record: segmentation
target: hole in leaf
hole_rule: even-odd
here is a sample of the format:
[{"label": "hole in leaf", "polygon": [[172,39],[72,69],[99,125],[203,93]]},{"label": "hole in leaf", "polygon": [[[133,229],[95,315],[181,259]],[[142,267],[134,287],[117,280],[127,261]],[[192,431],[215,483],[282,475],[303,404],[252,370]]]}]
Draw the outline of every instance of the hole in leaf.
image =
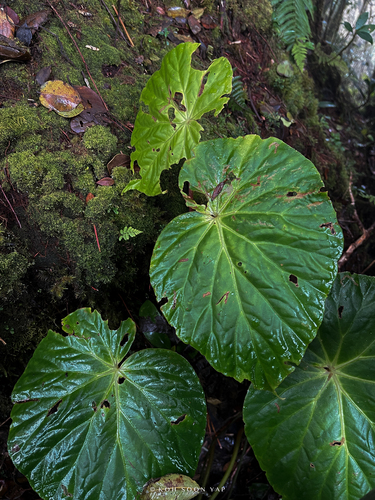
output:
[{"label": "hole in leaf", "polygon": [[204,90],[205,86],[206,83],[208,78],[209,72],[208,72],[203,76],[200,88],[198,95],[198,97],[201,96]]},{"label": "hole in leaf", "polygon": [[344,307],[345,306],[340,306],[338,309],[338,315],[340,319],[342,318],[342,314]]},{"label": "hole in leaf", "polygon": [[298,287],[299,286],[298,283],[298,279],[295,275],[291,274],[289,277],[289,281],[293,283]]},{"label": "hole in leaf", "polygon": [[100,406],[100,408],[106,407],[104,408],[110,408],[110,404],[108,400],[106,399],[104,400],[103,400]]},{"label": "hole in leaf", "polygon": [[319,192],[328,192],[328,188],[327,188],[324,186],[320,188]]},{"label": "hole in leaf", "polygon": [[329,228],[331,232],[332,235],[335,235],[336,233],[335,228],[334,230],[333,223],[331,222],[327,222],[329,223],[324,223],[319,226],[321,228]]},{"label": "hole in leaf", "polygon": [[171,425],[177,425],[183,421],[186,417],[186,414],[183,414],[174,421],[171,421]]},{"label": "hole in leaf", "polygon": [[286,196],[289,197],[293,197],[297,196],[297,192],[293,191],[289,191]]},{"label": "hole in leaf", "polygon": [[345,437],[341,437],[343,438],[339,441],[334,440],[334,441],[330,443],[330,446],[340,446],[344,444],[345,442]]},{"label": "hole in leaf", "polygon": [[124,362],[126,358],[126,354],[118,364],[118,368],[121,368],[121,366]]},{"label": "hole in leaf", "polygon": [[186,112],[186,108],[182,103],[183,98],[183,94],[179,92],[176,92],[174,96],[173,100],[177,105],[178,109],[181,111]]},{"label": "hole in leaf", "polygon": [[58,408],[62,401],[62,399],[61,399],[48,411],[47,416],[47,417],[58,411]]},{"label": "hole in leaf", "polygon": [[126,342],[127,342],[129,337],[128,333],[126,333],[122,339],[120,343],[120,346],[124,346]]},{"label": "hole in leaf", "polygon": [[92,402],[92,407],[95,413],[97,411],[97,407],[95,401]]},{"label": "hole in leaf", "polygon": [[238,266],[241,267],[242,266],[242,262],[238,262]]},{"label": "hole in leaf", "polygon": [[168,116],[170,121],[171,121],[172,123],[175,118],[175,113],[174,108],[170,107],[168,110]]},{"label": "hole in leaf", "polygon": [[125,377],[119,377],[118,382],[118,384],[120,384],[124,383],[125,379]]},{"label": "hole in leaf", "polygon": [[65,376],[68,377],[68,372],[67,373],[66,371]]},{"label": "hole in leaf", "polygon": [[313,470],[315,467],[316,466],[312,463],[310,463],[310,466]]}]

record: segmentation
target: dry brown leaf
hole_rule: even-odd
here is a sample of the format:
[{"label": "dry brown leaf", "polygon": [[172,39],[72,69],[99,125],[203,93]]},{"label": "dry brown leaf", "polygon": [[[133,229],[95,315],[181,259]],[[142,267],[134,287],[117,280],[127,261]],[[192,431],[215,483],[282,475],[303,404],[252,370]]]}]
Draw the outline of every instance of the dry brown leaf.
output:
[{"label": "dry brown leaf", "polygon": [[130,156],[125,154],[120,153],[116,155],[111,159],[107,165],[107,166],[108,171],[111,175],[113,168],[120,166],[125,166],[129,168],[130,166]]},{"label": "dry brown leaf", "polygon": [[88,204],[88,202],[94,198],[96,197],[90,192],[91,193],[88,193],[87,197],[86,195],[85,203]]},{"label": "dry brown leaf", "polygon": [[113,183],[115,183],[113,179],[109,177],[104,177],[95,183],[101,186],[110,186],[115,184]]},{"label": "dry brown leaf", "polygon": [[1,34],[6,37],[12,39],[14,38],[15,27],[14,25],[5,11],[1,7],[0,12],[0,34]]}]

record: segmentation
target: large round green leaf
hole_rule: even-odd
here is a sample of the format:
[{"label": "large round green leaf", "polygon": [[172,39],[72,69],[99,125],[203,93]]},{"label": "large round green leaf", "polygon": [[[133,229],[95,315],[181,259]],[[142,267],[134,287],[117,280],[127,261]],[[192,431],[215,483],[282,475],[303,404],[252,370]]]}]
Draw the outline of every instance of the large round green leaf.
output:
[{"label": "large round green leaf", "polygon": [[278,388],[279,398],[269,393],[250,388],[245,400],[244,410],[245,432],[261,466],[266,472],[271,485],[283,496],[283,500],[358,500],[375,486],[375,279],[371,277],[352,275],[345,273],[339,275],[326,302],[324,319],[316,338],[308,349],[302,363]]},{"label": "large round green leaf", "polygon": [[155,246],[150,268],[151,280],[158,299],[169,298],[162,309],[168,321],[174,326],[179,337],[199,350],[216,369],[241,381],[247,377],[259,388],[274,389],[294,368],[288,362],[299,363],[308,345],[315,336],[322,319],[324,302],[337,271],[336,263],[342,251],[342,233],[337,223],[335,213],[326,193],[322,191],[322,184],[319,174],[311,162],[281,141],[273,138],[262,141],[257,135],[211,141],[197,145],[194,158],[186,162],[180,174],[180,188],[186,180],[201,199],[203,194],[206,204],[199,205],[186,196],[187,202],[195,211],[177,217],[162,232]]},{"label": "large round green leaf", "polygon": [[191,474],[195,471],[204,434],[206,417],[204,395],[196,375],[188,362],[176,353],[160,349],[147,349],[124,359],[135,337],[135,325],[130,319],[122,323],[118,331],[112,331],[96,311],[91,313],[89,309],[81,309],[65,318],[62,328],[71,335],[64,337],[51,331],[38,347],[13,392],[14,407],[11,416],[13,420],[9,437],[9,451],[14,464],[29,478],[31,486],[45,499],[59,499],[71,497],[78,500],[133,500],[148,479],[173,472]]}]

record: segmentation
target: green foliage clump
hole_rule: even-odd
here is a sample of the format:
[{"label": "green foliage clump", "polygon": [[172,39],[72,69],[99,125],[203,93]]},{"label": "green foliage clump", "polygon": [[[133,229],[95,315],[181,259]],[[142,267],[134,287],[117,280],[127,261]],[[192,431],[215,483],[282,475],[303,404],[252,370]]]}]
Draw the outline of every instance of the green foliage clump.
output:
[{"label": "green foliage clump", "polygon": [[278,75],[276,69],[276,64],[274,64],[267,73],[267,79],[276,91],[280,93],[289,113],[295,118],[309,119],[309,125],[318,125],[318,101],[314,94],[314,83],[311,77],[305,72],[300,72],[295,65],[293,76],[288,78]]},{"label": "green foliage clump", "polygon": [[94,152],[104,162],[108,162],[116,151],[117,144],[118,138],[112,134],[109,129],[101,125],[99,125],[88,128],[84,135],[83,140],[85,147],[89,150]]},{"label": "green foliage clump", "polygon": [[20,287],[20,281],[24,276],[30,264],[26,257],[16,251],[9,253],[3,253],[2,245],[0,245],[0,298],[6,297],[16,289]]},{"label": "green foliage clump", "polygon": [[255,27],[259,30],[264,32],[270,29],[272,22],[272,9],[271,2],[267,0],[260,2],[254,2],[250,0],[227,0],[227,9],[233,11],[233,17],[235,17],[241,21],[241,25],[242,31],[251,27]]}]

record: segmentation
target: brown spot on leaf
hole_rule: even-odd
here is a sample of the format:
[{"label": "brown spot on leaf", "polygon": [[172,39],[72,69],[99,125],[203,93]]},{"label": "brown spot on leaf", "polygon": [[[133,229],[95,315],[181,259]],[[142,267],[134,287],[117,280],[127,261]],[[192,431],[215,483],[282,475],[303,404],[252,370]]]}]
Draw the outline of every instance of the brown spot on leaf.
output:
[{"label": "brown spot on leaf", "polygon": [[231,292],[227,291],[219,300],[216,305],[217,305],[225,298],[224,304],[226,304],[228,299],[229,293]]},{"label": "brown spot on leaf", "polygon": [[260,186],[260,176],[257,177],[257,182],[255,183],[250,183],[250,185],[256,187],[256,186]]},{"label": "brown spot on leaf", "polygon": [[342,437],[340,441],[337,441],[335,440],[330,443],[330,446],[340,446],[344,444],[345,442],[345,437]]},{"label": "brown spot on leaf", "polygon": [[190,260],[188,258],[184,258],[182,259],[181,259],[177,262],[186,262]]},{"label": "brown spot on leaf", "polygon": [[207,292],[203,294],[203,297],[210,296],[211,294],[211,292]]},{"label": "brown spot on leaf", "polygon": [[100,408],[110,408],[110,404],[108,400],[106,398],[105,401],[104,399],[100,405]]},{"label": "brown spot on leaf", "polygon": [[321,228],[329,228],[331,232],[332,235],[335,235],[336,233],[335,228],[334,230],[333,223],[331,222],[327,222],[329,223],[324,223],[319,226]]},{"label": "brown spot on leaf", "polygon": [[274,153],[276,154],[278,148],[280,144],[276,142],[271,143],[269,146],[269,148],[270,150],[273,145],[275,148]]},{"label": "brown spot on leaf", "polygon": [[342,318],[342,314],[344,307],[345,306],[340,306],[338,309],[338,315],[340,319]]}]

